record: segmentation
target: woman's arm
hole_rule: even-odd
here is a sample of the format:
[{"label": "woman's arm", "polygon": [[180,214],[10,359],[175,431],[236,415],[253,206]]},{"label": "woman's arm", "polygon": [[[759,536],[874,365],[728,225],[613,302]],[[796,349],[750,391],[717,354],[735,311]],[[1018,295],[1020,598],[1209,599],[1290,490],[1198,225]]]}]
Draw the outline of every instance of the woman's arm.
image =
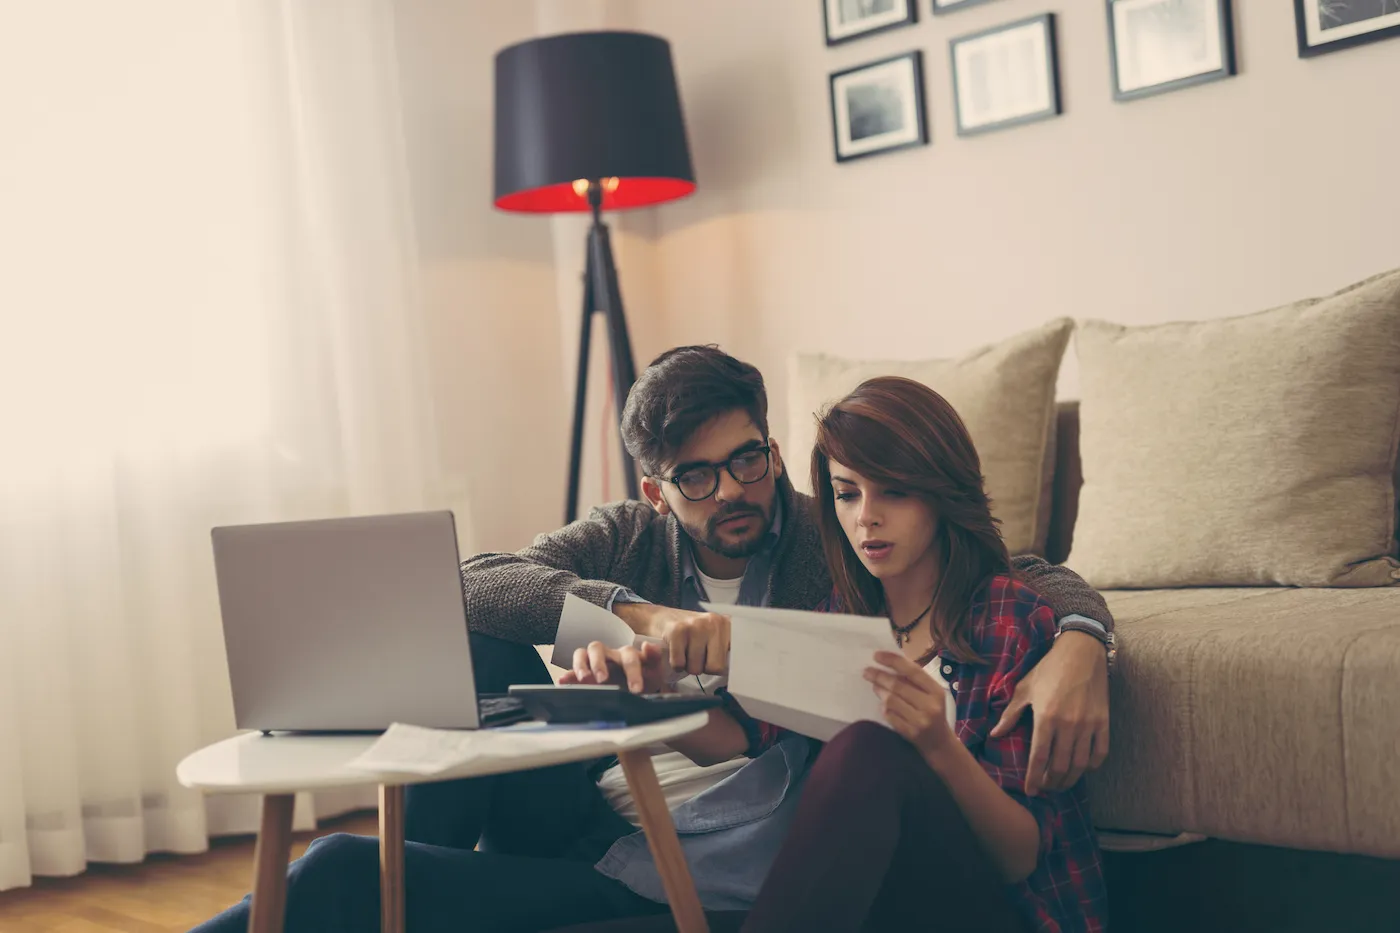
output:
[{"label": "woman's arm", "polygon": [[1008,883],[1018,882],[1029,876],[1037,865],[1040,843],[1040,828],[1030,811],[1014,800],[991,778],[971,752],[949,732],[950,740],[940,747],[923,751],[923,757],[942,780],[989,854],[1001,868]]},{"label": "woman's arm", "polygon": [[1009,796],[972,753],[961,743],[947,722],[945,690],[923,668],[896,652],[883,651],[875,653],[875,662],[888,669],[870,668],[866,673],[884,704],[886,720],[893,729],[916,746],[928,764],[944,782],[972,828],[1009,882],[1018,882],[1034,872],[1039,856],[1041,833],[1036,819],[1027,808]]}]

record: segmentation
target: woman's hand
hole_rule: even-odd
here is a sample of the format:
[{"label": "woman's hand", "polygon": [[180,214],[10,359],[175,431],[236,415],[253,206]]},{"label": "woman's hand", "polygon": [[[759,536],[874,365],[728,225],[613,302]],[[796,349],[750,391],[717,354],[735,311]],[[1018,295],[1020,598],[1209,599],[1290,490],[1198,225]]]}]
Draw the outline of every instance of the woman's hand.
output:
[{"label": "woman's hand", "polygon": [[865,669],[865,678],[873,684],[876,693],[882,701],[886,721],[894,730],[913,744],[926,756],[935,754],[956,739],[947,719],[945,690],[930,674],[900,653],[881,650],[874,655],[874,661],[888,670],[872,667]]},{"label": "woman's hand", "polygon": [[593,641],[585,648],[575,649],[572,668],[559,677],[559,684],[587,684],[624,683],[633,694],[662,692],[668,682],[664,651],[658,643],[646,642],[639,647],[627,646],[617,649],[608,648],[602,641]]}]

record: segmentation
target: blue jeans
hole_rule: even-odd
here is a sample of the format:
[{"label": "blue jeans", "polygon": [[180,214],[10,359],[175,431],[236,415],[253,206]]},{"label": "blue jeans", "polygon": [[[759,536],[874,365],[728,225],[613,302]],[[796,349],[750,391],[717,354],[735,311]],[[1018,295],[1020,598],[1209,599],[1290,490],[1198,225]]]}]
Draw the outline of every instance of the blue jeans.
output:
[{"label": "blue jeans", "polygon": [[[531,933],[568,924],[665,912],[666,906],[643,898],[592,868],[614,840],[635,830],[611,810],[595,785],[594,768],[581,763],[512,774],[411,786],[406,793],[405,899],[409,933]],[[379,933],[378,839],[336,833],[317,840],[289,869],[285,933]],[[479,691],[502,693],[509,684],[548,681],[548,674],[534,649],[473,634],[472,647]],[[192,933],[246,933],[251,900],[246,899],[195,929]],[[472,851],[479,842],[487,851]]]}]

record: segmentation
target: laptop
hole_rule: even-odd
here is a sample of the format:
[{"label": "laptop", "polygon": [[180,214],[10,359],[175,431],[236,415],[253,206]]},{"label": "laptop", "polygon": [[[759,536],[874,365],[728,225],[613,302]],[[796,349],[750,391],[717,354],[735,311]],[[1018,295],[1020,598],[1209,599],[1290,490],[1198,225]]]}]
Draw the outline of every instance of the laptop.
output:
[{"label": "laptop", "polygon": [[494,698],[478,703],[460,579],[455,524],[451,511],[218,527],[211,531],[226,650],[237,728],[265,731],[379,732],[396,721],[437,728],[473,729],[531,718],[517,698]]}]

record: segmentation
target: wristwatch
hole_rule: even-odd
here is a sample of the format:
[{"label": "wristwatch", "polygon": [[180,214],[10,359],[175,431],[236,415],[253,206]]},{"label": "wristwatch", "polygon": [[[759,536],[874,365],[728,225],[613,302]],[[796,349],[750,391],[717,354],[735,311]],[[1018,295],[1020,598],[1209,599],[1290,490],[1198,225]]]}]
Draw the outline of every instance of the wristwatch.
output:
[{"label": "wristwatch", "polygon": [[1078,631],[1095,638],[1105,645],[1108,672],[1112,674],[1116,661],[1117,652],[1116,638],[1113,632],[1102,631],[1097,627],[1083,622],[1071,620],[1063,623],[1056,634],[1057,638],[1066,631]]}]

